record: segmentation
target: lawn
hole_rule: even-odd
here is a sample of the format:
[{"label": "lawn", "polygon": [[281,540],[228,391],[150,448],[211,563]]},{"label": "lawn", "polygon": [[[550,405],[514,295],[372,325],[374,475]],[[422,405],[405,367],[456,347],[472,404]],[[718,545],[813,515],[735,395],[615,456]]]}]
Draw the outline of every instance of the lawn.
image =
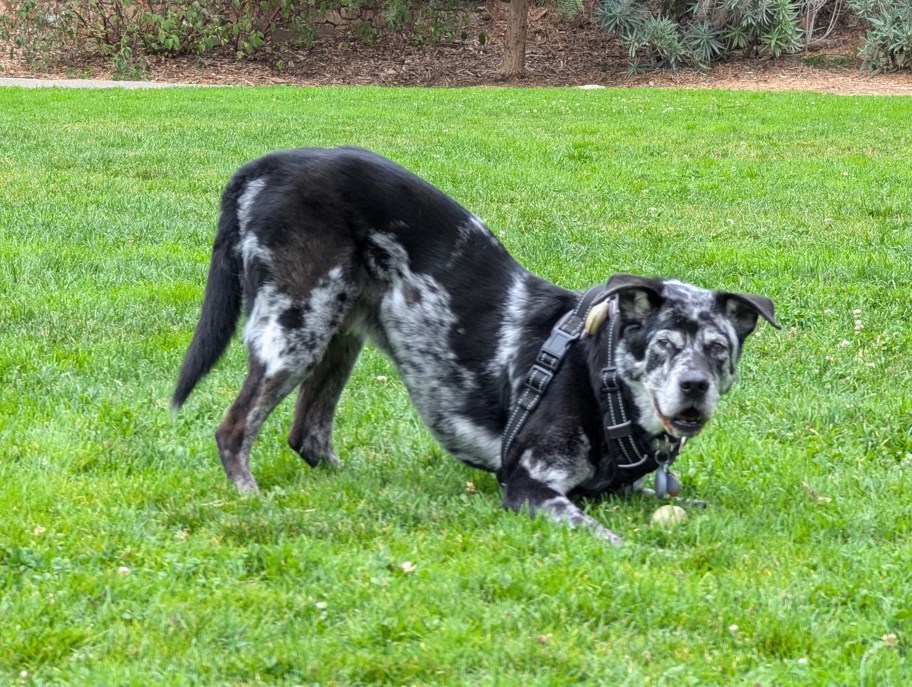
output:
[{"label": "lawn", "polygon": [[[912,99],[902,98],[652,90],[462,90],[300,89],[294,88],[129,91],[0,90],[0,684],[442,684],[491,685],[632,684],[910,684],[912,631],[912,385]],[[421,425],[392,366],[374,349],[366,350],[340,403],[335,438],[343,468],[311,470],[284,443],[293,405],[289,399],[270,418],[253,450],[252,465],[263,494],[241,499],[223,476],[212,434],[244,376],[244,351],[238,341],[174,419],[169,412],[170,393],[199,312],[221,190],[237,165],[285,146],[361,144],[404,164],[475,211],[529,269],[569,287],[584,288],[620,271],[677,277],[706,287],[765,294],[775,301],[782,332],[763,325],[747,344],[739,382],[705,432],[689,444],[676,465],[687,495],[710,503],[671,532],[648,526],[655,504],[641,498],[588,502],[587,511],[626,538],[625,546],[611,549],[587,534],[502,511],[496,479],[450,460]]]}]

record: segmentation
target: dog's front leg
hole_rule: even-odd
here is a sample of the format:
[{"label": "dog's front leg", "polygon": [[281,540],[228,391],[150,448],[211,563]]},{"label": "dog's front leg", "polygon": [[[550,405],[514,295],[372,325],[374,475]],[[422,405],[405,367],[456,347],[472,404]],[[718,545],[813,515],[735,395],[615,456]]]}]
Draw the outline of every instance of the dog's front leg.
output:
[{"label": "dog's front leg", "polygon": [[583,526],[592,531],[595,536],[614,545],[619,545],[624,542],[618,535],[585,513],[564,494],[554,487],[532,477],[524,467],[517,466],[503,484],[504,492],[503,501],[504,507],[518,512],[527,504],[532,517],[540,514],[571,527]]}]

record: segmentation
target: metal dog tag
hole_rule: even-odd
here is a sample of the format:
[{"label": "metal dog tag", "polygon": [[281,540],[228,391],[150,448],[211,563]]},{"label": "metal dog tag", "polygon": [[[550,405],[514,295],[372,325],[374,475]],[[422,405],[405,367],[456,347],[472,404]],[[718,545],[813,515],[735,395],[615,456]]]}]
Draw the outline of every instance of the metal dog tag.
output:
[{"label": "metal dog tag", "polygon": [[681,483],[678,477],[674,473],[669,470],[667,473],[667,489],[668,495],[674,497],[679,495],[681,490]]},{"label": "metal dog tag", "polygon": [[660,499],[667,497],[667,474],[665,465],[660,464],[655,475],[655,496]]},{"label": "metal dog tag", "polygon": [[677,496],[681,490],[681,484],[680,480],[674,473],[668,470],[668,463],[660,463],[655,475],[655,496],[658,498],[664,498],[670,496]]},{"label": "metal dog tag", "polygon": [[656,472],[655,479],[655,494],[657,498],[673,497],[678,495],[681,490],[681,483],[678,477],[672,472],[667,469],[666,465],[660,464]]}]

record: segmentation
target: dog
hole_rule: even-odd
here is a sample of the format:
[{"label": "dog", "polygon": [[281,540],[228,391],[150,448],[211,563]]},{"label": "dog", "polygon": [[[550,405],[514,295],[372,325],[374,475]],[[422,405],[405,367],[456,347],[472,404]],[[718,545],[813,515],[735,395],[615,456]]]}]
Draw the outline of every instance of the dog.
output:
[{"label": "dog", "polygon": [[[569,343],[545,393],[537,395],[532,411],[525,408],[539,384],[533,368],[545,358],[542,346],[580,303],[580,294],[555,285],[523,268],[479,219],[441,191],[390,160],[360,148],[306,148],[270,153],[239,168],[224,191],[201,314],[175,388],[172,407],[176,411],[226,350],[244,306],[248,372],[241,389],[215,434],[223,469],[241,493],[259,489],[249,467],[250,448],[264,420],[287,394],[299,389],[288,444],[311,466],[339,464],[332,442],[333,418],[340,395],[367,338],[392,359],[418,412],[438,442],[460,462],[497,474],[505,508],[540,513],[571,526],[586,526],[603,539],[619,544],[619,537],[582,511],[570,497],[628,492],[647,472],[666,467],[682,439],[697,435],[712,416],[718,400],[734,384],[743,344],[761,317],[777,328],[773,303],[764,296],[709,291],[678,281],[614,274],[589,309],[573,318],[576,338]],[[615,370],[616,409],[628,422],[607,421],[604,369]],[[624,454],[607,434],[627,426],[632,446],[646,457]],[[612,328],[590,315],[612,304]],[[525,423],[514,426],[521,405]],[[593,321],[581,332],[582,317]]]}]

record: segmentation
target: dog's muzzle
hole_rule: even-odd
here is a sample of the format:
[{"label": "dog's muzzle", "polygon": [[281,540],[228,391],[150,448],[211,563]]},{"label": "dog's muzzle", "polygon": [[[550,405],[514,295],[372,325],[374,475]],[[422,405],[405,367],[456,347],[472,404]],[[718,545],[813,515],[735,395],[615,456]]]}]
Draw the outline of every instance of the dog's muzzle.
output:
[{"label": "dog's muzzle", "polygon": [[710,415],[693,406],[685,408],[670,416],[663,413],[654,399],[653,406],[663,426],[668,434],[676,438],[692,437],[698,434],[710,419]]}]

